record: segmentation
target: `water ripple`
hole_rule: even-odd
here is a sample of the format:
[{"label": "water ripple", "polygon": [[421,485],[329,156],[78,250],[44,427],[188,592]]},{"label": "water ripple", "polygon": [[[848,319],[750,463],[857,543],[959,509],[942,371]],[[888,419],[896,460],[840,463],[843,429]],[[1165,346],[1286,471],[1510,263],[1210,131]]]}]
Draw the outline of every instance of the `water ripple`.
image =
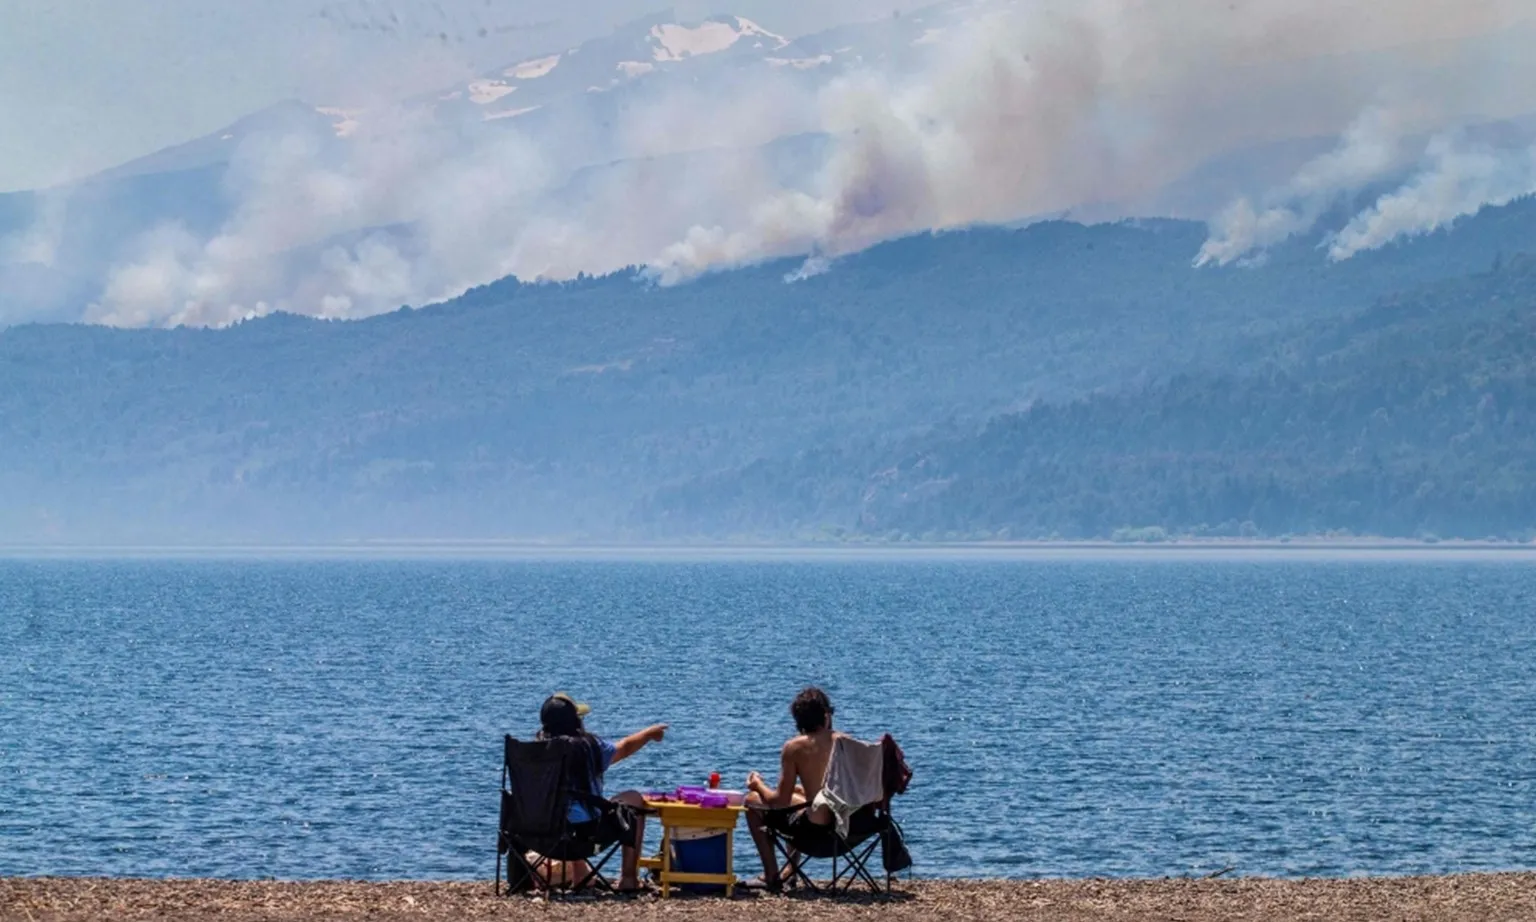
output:
[{"label": "water ripple", "polygon": [[674,726],[667,742],[613,771],[609,785],[641,788],[770,769],[789,726],[785,702],[802,683],[824,684],[838,702],[840,726],[863,736],[895,731],[919,774],[898,808],[923,874],[1009,877],[1200,874],[1235,864],[1241,873],[1292,876],[1414,873],[1536,867],[1536,570],[1504,564],[1058,562],[950,563],[0,563],[0,874],[200,875],[245,878],[480,878],[491,869],[500,734],[529,732],[544,694],[566,688],[595,702],[594,729],[617,734],[660,719]]}]

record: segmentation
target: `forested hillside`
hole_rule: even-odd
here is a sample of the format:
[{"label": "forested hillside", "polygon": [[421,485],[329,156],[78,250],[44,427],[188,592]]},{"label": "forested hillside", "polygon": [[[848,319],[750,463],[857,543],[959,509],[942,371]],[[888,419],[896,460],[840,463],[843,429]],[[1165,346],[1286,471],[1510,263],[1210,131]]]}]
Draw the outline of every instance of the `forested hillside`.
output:
[{"label": "forested hillside", "polygon": [[[885,533],[1102,533],[1124,526],[1222,524],[1250,520],[1267,531],[1384,524],[1357,490],[1358,466],[1318,481],[1318,466],[1360,441],[1361,419],[1418,411],[1418,405],[1366,396],[1379,380],[1421,395],[1452,368],[1415,352],[1422,336],[1371,311],[1420,310],[1424,329],[1463,335],[1441,312],[1481,311],[1489,339],[1466,344],[1465,375],[1515,342],[1478,289],[1529,269],[1511,256],[1489,277],[1494,260],[1536,239],[1536,204],[1527,201],[1483,214],[1448,232],[1330,266],[1309,241],[1297,241],[1255,269],[1191,270],[1203,227],[1164,221],[1087,227],[1065,222],[917,237],[880,246],[797,283],[795,261],[721,274],[666,289],[628,275],[551,286],[500,282],[443,305],[344,324],[275,316],[226,329],[124,330],[74,326],[26,326],[0,331],[0,541],[203,541],[466,537],[635,538],[736,534],[775,538],[831,526]],[[1449,448],[1400,419],[1401,439],[1380,452],[1382,463],[1413,490],[1491,461],[1472,435]],[[1272,455],[1284,489],[1270,506],[1242,498]],[[1270,419],[1273,436],[1234,441],[1222,420]],[[1425,405],[1454,429],[1464,396],[1456,391]],[[1391,529],[1454,528],[1407,510]],[[1300,488],[1331,491],[1327,505],[1298,505]],[[1417,354],[1411,373],[1384,375]],[[1472,280],[1395,295],[1466,275]],[[1496,525],[1514,527],[1505,501]]]},{"label": "forested hillside", "polygon": [[1335,532],[1414,537],[1529,538],[1536,533],[1536,257],[1502,259],[1492,271],[1421,288],[1340,319],[1319,321],[1274,342],[1267,355],[1247,369],[1176,375],[1164,382],[1065,401],[1043,401],[1023,412],[999,416],[979,430],[937,432],[887,456],[860,449],[814,451],[775,463],[763,462],[665,491],[644,509],[646,522],[683,531],[708,525],[728,533],[862,534],[898,538],[1110,538],[1154,540],[1177,535],[1273,536]]}]

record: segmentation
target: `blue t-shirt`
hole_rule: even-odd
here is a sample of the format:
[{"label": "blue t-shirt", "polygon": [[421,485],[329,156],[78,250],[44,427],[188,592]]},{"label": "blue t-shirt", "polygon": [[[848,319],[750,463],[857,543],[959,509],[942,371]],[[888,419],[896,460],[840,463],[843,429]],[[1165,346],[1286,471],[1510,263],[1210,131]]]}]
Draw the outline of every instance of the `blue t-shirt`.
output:
[{"label": "blue t-shirt", "polygon": [[[603,794],[603,775],[611,764],[616,753],[616,745],[595,735],[591,738],[597,743],[599,754],[599,766],[592,778],[591,793],[600,798]],[[573,799],[570,803],[568,811],[568,822],[579,823],[589,822],[594,818],[584,804]]]}]

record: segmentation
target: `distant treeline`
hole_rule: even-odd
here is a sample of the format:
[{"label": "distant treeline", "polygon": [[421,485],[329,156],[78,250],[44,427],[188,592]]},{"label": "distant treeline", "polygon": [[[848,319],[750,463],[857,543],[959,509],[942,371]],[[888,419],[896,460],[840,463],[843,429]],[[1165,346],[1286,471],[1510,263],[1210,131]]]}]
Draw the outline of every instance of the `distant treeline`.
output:
[{"label": "distant treeline", "polygon": [[689,523],[726,522],[725,532],[781,531],[905,538],[1106,538],[1156,540],[1179,535],[1272,536],[1337,532],[1408,537],[1529,538],[1536,534],[1536,258],[1500,259],[1492,271],[1416,290],[1339,319],[1315,322],[1274,341],[1269,353],[1247,370],[1215,374],[1179,374],[1164,382],[1061,402],[1045,401],[969,432],[937,432],[894,456],[872,457],[856,450],[809,452],[775,463],[760,463],[665,490],[643,511],[648,520],[687,530]]},{"label": "distant treeline", "polygon": [[1536,202],[1527,199],[1410,243],[1329,265],[1311,240],[1292,241],[1252,268],[1192,270],[1205,228],[1188,222],[1152,221],[1093,226],[1062,222],[911,237],[838,261],[828,273],[788,284],[797,260],[717,274],[667,289],[628,274],[555,285],[500,281],[443,305],[344,324],[276,316],[221,330],[121,330],[76,326],[26,326],[0,331],[0,541],[297,541],[379,537],[626,539],[694,537],[1144,536],[1165,532],[1518,534],[1536,522],[1528,489],[1531,263],[1517,254],[1536,245]]}]

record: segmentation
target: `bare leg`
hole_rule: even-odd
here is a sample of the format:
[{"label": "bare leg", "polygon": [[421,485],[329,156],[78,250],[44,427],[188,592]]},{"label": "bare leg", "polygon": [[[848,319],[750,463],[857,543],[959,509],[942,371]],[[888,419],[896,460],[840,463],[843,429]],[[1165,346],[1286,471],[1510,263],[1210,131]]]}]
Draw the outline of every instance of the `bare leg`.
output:
[{"label": "bare leg", "polygon": [[[590,870],[589,864],[583,860],[563,861],[550,858],[544,865],[545,876],[551,888],[563,888],[574,887],[585,879]],[[540,856],[533,852],[528,852],[526,856],[530,864],[538,860]]]},{"label": "bare leg", "polygon": [[[643,847],[645,819],[643,813],[635,816],[636,827],[633,846],[623,845],[621,863],[621,875],[618,887],[622,890],[631,890],[639,888],[638,871],[638,863]],[[643,807],[644,803],[643,797],[638,791],[625,791],[613,797],[612,801],[635,807]]]},{"label": "bare leg", "polygon": [[748,808],[745,815],[749,832],[758,851],[763,868],[763,881],[770,886],[776,886],[779,882],[779,871],[776,854],[764,824],[764,816],[761,798],[754,792],[748,795],[745,802]]},{"label": "bare leg", "polygon": [[[748,808],[745,812],[749,831],[757,848],[763,868],[763,881],[771,887],[780,883],[780,871],[773,843],[765,827],[765,809],[762,799],[755,791],[747,795],[745,803]],[[791,802],[793,806],[805,803],[803,795],[797,791]]]}]

